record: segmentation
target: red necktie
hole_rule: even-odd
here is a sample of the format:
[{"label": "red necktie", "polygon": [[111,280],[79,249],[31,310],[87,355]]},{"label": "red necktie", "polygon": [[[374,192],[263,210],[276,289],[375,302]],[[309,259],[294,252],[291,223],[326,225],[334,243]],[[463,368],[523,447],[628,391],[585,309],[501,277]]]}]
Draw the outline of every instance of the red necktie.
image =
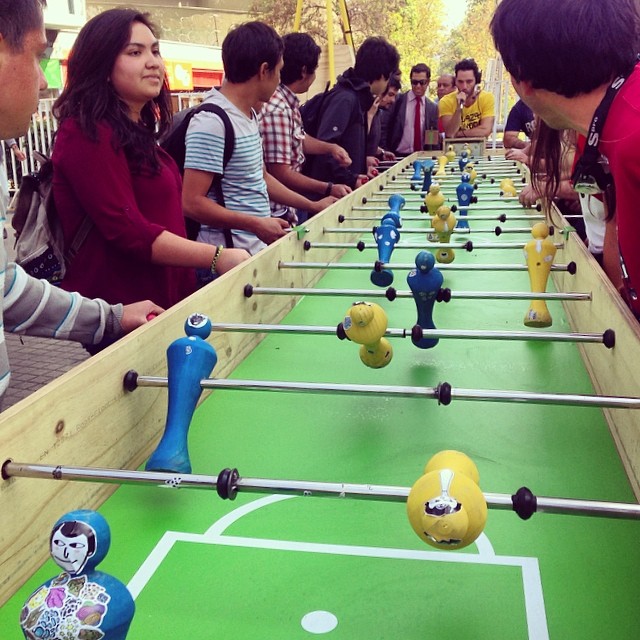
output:
[{"label": "red necktie", "polygon": [[416,97],[415,106],[414,133],[414,151],[420,151],[423,149],[422,134],[422,130],[420,112],[420,99]]}]

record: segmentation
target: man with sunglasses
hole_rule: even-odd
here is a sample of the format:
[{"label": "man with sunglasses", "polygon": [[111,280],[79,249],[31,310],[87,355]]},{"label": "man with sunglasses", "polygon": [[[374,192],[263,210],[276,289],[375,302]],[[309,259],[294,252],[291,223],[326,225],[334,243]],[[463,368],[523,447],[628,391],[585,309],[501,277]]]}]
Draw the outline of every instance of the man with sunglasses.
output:
[{"label": "man with sunglasses", "polygon": [[429,67],[422,62],[412,67],[410,73],[411,90],[398,96],[389,118],[388,131],[388,149],[401,156],[409,155],[415,151],[439,148],[438,131],[438,107],[426,96],[430,80],[431,72]]},{"label": "man with sunglasses", "polygon": [[438,104],[442,127],[447,138],[480,138],[487,137],[492,133],[495,116],[495,102],[493,94],[482,90],[480,86],[481,74],[475,60],[468,58],[457,63],[455,67],[455,83],[457,91],[444,96]]}]

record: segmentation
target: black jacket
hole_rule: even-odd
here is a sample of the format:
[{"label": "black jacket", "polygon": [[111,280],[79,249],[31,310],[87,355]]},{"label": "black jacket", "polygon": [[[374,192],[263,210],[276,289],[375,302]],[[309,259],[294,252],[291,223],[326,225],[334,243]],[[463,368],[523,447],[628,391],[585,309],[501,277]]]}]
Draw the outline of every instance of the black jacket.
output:
[{"label": "black jacket", "polygon": [[355,76],[352,67],[338,77],[336,85],[324,100],[317,135],[317,139],[341,145],[351,157],[352,163],[349,167],[341,167],[330,155],[316,156],[307,159],[304,170],[305,174],[322,181],[345,184],[353,188],[359,174],[366,174],[367,126],[367,113],[375,98],[371,93],[369,83]]}]

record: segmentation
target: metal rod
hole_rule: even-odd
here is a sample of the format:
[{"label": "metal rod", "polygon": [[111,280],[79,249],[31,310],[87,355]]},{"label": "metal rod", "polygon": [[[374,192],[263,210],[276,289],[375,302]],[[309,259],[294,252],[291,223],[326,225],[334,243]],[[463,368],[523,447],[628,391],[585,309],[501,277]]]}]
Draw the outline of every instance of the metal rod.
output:
[{"label": "metal rod", "polygon": [[[488,215],[472,215],[461,216],[463,220],[472,221],[488,221],[501,222],[517,220],[544,220],[545,216],[540,214]],[[376,216],[342,216],[338,222],[345,221],[379,221],[383,215]],[[425,213],[421,215],[404,215],[404,208],[400,213],[401,221],[428,221],[431,217]],[[352,211],[380,211],[382,214],[390,211],[389,207],[368,207],[366,206],[352,207]],[[484,208],[476,208],[476,210],[494,210],[496,207],[486,207]],[[513,210],[522,210],[522,207],[513,207]],[[509,210],[505,206],[504,210]]]},{"label": "metal rod", "polygon": [[[359,234],[372,233],[373,227],[337,227],[339,228],[323,227],[323,233],[331,234],[350,233]],[[402,227],[399,231],[406,234],[421,234],[436,233],[436,230],[430,227],[418,228],[410,228]],[[468,228],[454,228],[452,232],[453,234],[462,235],[469,235],[472,231]],[[430,222],[431,218],[423,218],[423,221]],[[485,229],[486,232],[493,232],[495,229]]]},{"label": "metal rod", "polygon": [[[439,404],[448,405],[452,399],[464,400],[506,402],[583,407],[593,407],[627,409],[640,409],[640,397],[607,396],[576,394],[559,394],[504,390],[454,389],[447,383],[442,383],[435,387],[425,387],[345,384],[252,380],[220,379],[204,379],[199,382],[202,388],[211,389],[321,393],[328,393],[342,395],[384,395],[394,397],[437,399]],[[167,387],[167,377],[136,376],[137,387]]]},{"label": "metal rod", "polygon": [[[421,336],[425,338],[450,339],[471,339],[494,340],[567,342],[586,343],[603,343],[605,339],[603,333],[580,333],[509,331],[428,329],[427,329],[422,328]],[[240,323],[212,323],[211,330],[221,332],[320,335],[336,336],[336,327],[325,326],[262,324]],[[384,332],[384,337],[403,338],[412,338],[412,329],[390,328]]]},{"label": "metal rod", "polygon": [[[151,485],[177,489],[182,488],[217,490],[223,475],[176,474],[163,472],[156,472],[23,463],[7,460],[2,467],[2,474],[5,479],[18,477],[50,480]],[[405,502],[410,492],[410,487],[382,485],[248,478],[239,476],[232,479],[231,487],[233,491],[256,493],[275,493],[319,497],[331,497],[372,500],[398,503]],[[634,519],[640,519],[640,504],[535,496],[536,511],[549,513]],[[501,510],[514,510],[514,497],[508,494],[484,492],[484,497],[489,508]]]},{"label": "metal rod", "polygon": [[[450,249],[469,250],[466,243],[426,243],[399,243],[395,245],[394,251],[401,249],[423,250],[428,249]],[[373,243],[357,242],[359,243],[342,243],[306,242],[306,249],[317,248],[348,248],[361,250],[366,249],[378,249],[377,245]],[[526,243],[502,243],[489,242],[485,243],[473,243],[471,251],[478,249],[523,249]],[[564,243],[553,243],[558,250],[564,248]]]},{"label": "metal rod", "polygon": [[[311,269],[368,270],[373,269],[375,265],[371,263],[346,263],[324,262],[284,262],[282,261],[277,264],[279,269],[291,268],[292,269]],[[527,266],[522,264],[460,264],[451,263],[447,264],[438,264],[437,268],[441,271],[449,270],[456,271],[528,271]],[[381,265],[386,268],[393,269],[406,269],[410,270],[415,268],[415,263],[389,263]],[[552,271],[558,271],[575,273],[575,265],[571,264],[554,264],[550,267]]]},{"label": "metal rod", "polygon": [[[358,299],[364,299],[370,297],[384,297],[392,300],[396,298],[413,298],[412,291],[399,291],[391,288],[384,290],[369,290],[327,289],[260,287],[251,287],[251,295],[300,295],[350,297]],[[569,292],[523,292],[457,291],[451,290],[450,295],[451,299],[485,299],[508,300],[563,300],[588,301],[592,299],[591,293]]]}]

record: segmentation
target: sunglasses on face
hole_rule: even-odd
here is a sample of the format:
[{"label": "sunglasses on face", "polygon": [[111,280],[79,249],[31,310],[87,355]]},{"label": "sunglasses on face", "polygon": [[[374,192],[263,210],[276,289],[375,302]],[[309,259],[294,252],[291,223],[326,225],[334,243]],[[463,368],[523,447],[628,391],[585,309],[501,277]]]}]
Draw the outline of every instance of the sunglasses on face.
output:
[{"label": "sunglasses on face", "polygon": [[424,86],[428,84],[428,80],[420,79],[413,79],[412,78],[411,83],[413,86],[419,85]]}]

